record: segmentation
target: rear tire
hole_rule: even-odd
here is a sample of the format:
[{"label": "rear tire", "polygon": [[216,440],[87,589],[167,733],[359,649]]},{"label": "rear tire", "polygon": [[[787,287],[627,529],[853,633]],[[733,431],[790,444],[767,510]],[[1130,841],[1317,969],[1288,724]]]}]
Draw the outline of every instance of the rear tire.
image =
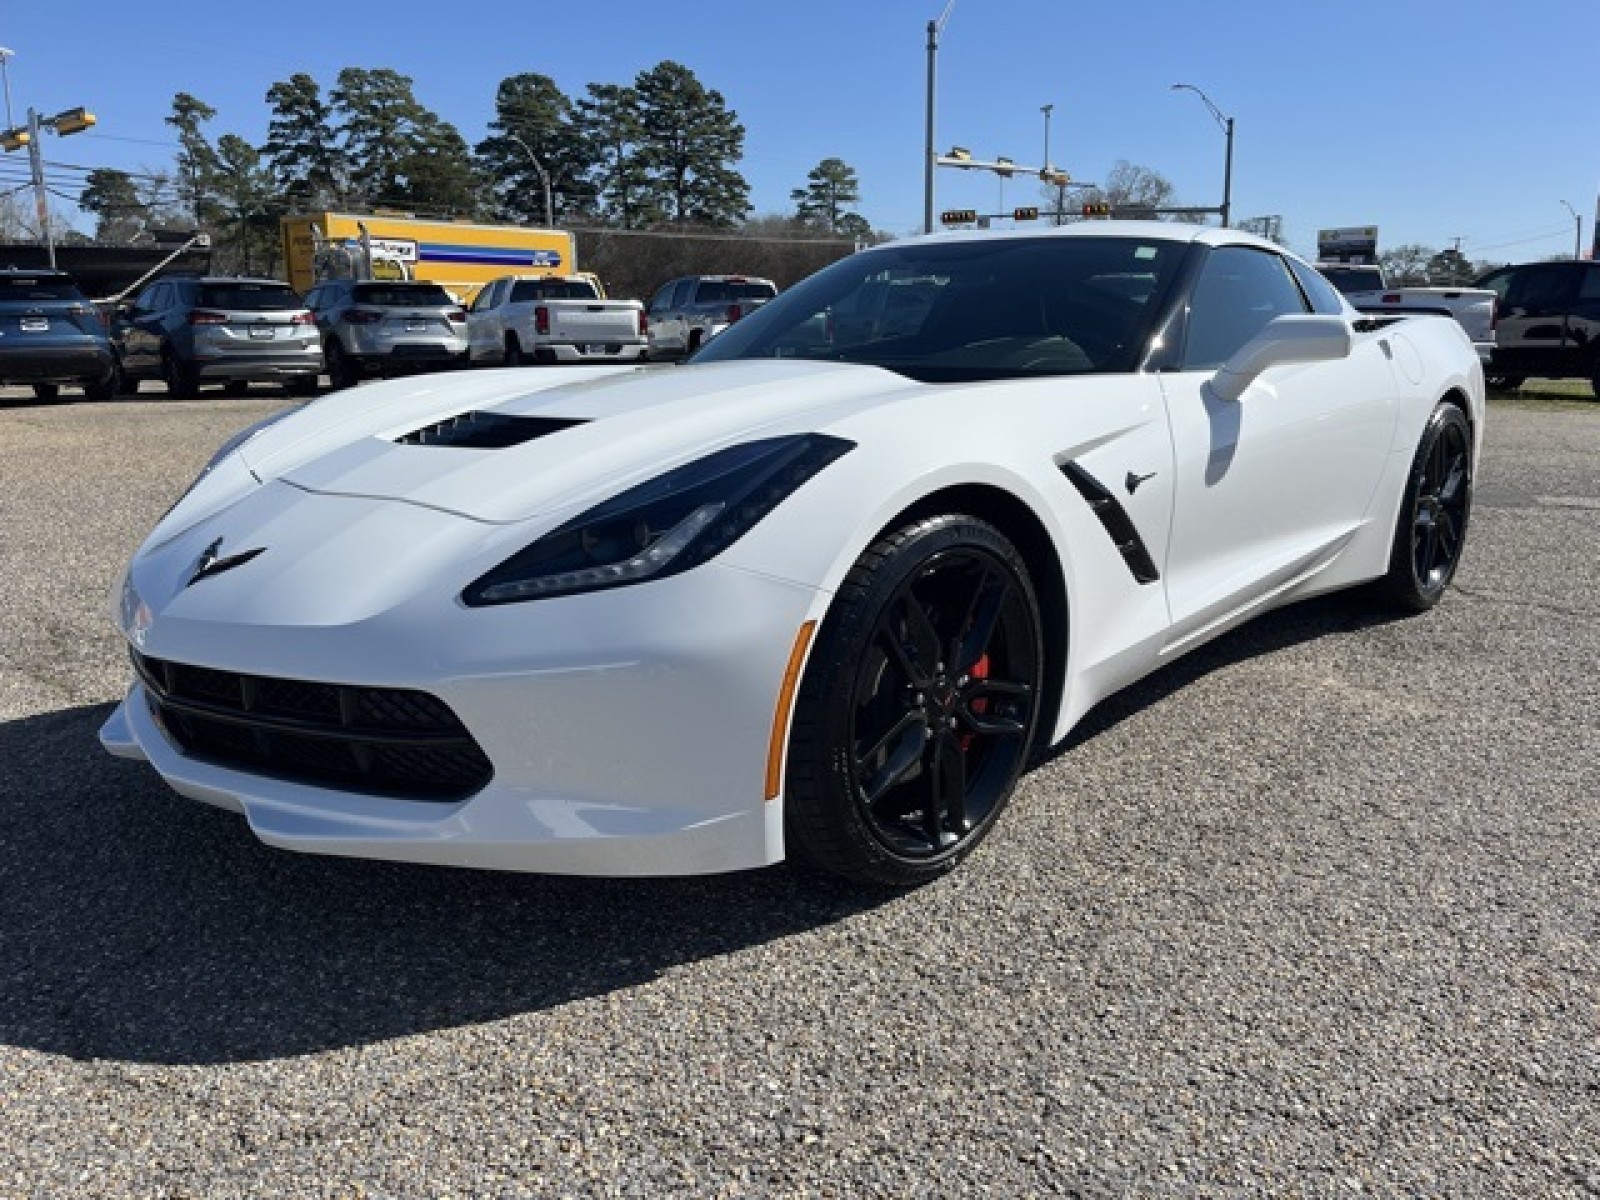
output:
[{"label": "rear tire", "polygon": [[504,364],[508,366],[524,366],[527,361],[522,351],[517,334],[511,333],[505,337]]},{"label": "rear tire", "polygon": [[1404,492],[1393,540],[1389,570],[1376,586],[1379,596],[1391,606],[1405,612],[1425,612],[1439,601],[1456,571],[1465,542],[1472,497],[1472,440],[1470,426],[1460,407],[1442,402],[1432,413],[1420,439]]},{"label": "rear tire", "polygon": [[114,365],[111,370],[103,379],[83,383],[83,390],[87,400],[96,403],[104,403],[112,400],[123,390],[119,372]]},{"label": "rear tire", "polygon": [[42,402],[56,401],[59,397],[60,391],[60,385],[53,383],[36,383],[32,385],[32,390],[36,399]]},{"label": "rear tire", "polygon": [[175,352],[169,348],[164,352],[162,361],[163,377],[170,397],[180,399],[191,399],[197,396],[199,391],[199,380],[197,372],[192,368],[180,362]]},{"label": "rear tire", "polygon": [[247,381],[235,380],[226,383],[224,387],[224,394],[233,397],[241,397],[249,394],[249,385]]},{"label": "rear tire", "polygon": [[835,598],[809,658],[797,701],[785,782],[785,844],[792,858],[862,884],[915,886],[949,872],[981,842],[999,818],[1029,756],[1038,718],[1043,678],[1042,632],[1038,606],[1025,563],[998,529],[970,517],[952,514],[920,520],[882,538],[861,556]]},{"label": "rear tire", "polygon": [[354,386],[360,381],[360,374],[338,341],[330,340],[325,347],[325,362],[332,390],[340,390]]},{"label": "rear tire", "polygon": [[295,377],[287,381],[284,386],[287,393],[292,396],[301,397],[311,397],[317,393],[319,384],[319,376],[310,375]]}]

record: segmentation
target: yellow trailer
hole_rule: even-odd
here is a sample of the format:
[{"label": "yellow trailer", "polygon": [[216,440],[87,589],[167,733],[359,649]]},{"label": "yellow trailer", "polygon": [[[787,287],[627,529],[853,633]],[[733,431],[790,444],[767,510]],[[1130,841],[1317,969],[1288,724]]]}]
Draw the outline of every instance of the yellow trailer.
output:
[{"label": "yellow trailer", "polygon": [[484,284],[506,274],[572,274],[576,269],[575,244],[571,233],[555,230],[419,219],[405,216],[323,212],[285,217],[280,221],[288,282],[303,295],[324,278],[366,273],[378,278],[410,278],[438,283],[468,304]]}]

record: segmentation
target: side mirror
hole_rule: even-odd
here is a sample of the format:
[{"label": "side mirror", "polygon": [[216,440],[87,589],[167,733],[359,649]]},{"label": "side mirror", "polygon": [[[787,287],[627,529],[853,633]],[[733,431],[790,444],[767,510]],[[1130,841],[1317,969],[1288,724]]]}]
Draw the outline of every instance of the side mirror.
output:
[{"label": "side mirror", "polygon": [[1344,317],[1321,315],[1293,315],[1276,317],[1258,334],[1232,355],[1217,372],[1210,383],[1216,394],[1224,400],[1237,401],[1256,378],[1271,367],[1288,364],[1335,361],[1349,356],[1353,340],[1350,325]]}]

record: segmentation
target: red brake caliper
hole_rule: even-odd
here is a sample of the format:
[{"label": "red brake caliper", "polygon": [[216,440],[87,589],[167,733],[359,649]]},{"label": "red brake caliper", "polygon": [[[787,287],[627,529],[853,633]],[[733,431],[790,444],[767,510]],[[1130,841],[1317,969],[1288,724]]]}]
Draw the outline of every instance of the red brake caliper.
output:
[{"label": "red brake caliper", "polygon": [[[988,679],[990,668],[989,656],[984,652],[973,666],[970,672],[970,676],[975,679]],[[988,707],[988,699],[980,697],[972,701],[969,706],[972,712],[980,715],[986,712]],[[969,733],[962,735],[960,743],[963,754],[967,751],[976,735]]]}]

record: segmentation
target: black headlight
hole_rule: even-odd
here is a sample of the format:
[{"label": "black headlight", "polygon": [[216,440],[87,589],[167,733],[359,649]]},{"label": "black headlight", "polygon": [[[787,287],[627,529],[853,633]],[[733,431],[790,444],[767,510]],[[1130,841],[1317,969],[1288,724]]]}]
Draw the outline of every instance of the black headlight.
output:
[{"label": "black headlight", "polygon": [[721,450],[625,491],[544,536],[468,586],[462,600],[473,607],[575,594],[631,584],[679,573],[707,561],[736,541],[811,477],[852,448],[854,443],[811,433],[763,440]]}]

